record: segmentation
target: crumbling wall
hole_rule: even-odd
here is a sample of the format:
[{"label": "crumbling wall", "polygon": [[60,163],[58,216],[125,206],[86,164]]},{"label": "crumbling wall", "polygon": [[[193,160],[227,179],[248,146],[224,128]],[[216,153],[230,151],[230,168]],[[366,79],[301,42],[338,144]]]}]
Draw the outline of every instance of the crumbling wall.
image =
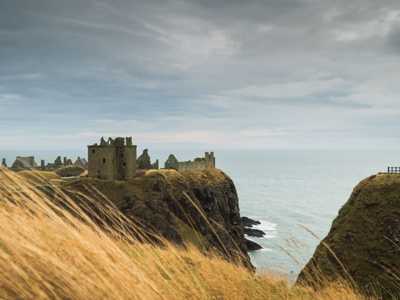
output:
[{"label": "crumbling wall", "polygon": [[211,168],[215,168],[215,157],[213,152],[206,152],[204,157],[195,158],[192,162],[191,160],[187,161],[179,162],[174,155],[171,154],[165,164],[165,168],[170,169],[174,169],[180,171],[202,170]]},{"label": "crumbling wall", "polygon": [[144,170],[155,169],[159,169],[159,163],[157,159],[153,164],[151,161],[151,157],[150,157],[148,149],[144,149],[142,154],[137,158],[137,165],[138,169]]},{"label": "crumbling wall", "polygon": [[132,144],[132,138],[125,138],[119,137],[114,140],[110,138],[107,142],[102,138],[100,142],[100,145],[96,144],[88,146],[88,176],[91,177],[107,180],[128,180],[134,177],[137,169],[136,154],[136,146]]},{"label": "crumbling wall", "polygon": [[115,156],[115,148],[112,146],[88,146],[88,176],[106,180],[112,180],[116,177]]},{"label": "crumbling wall", "polygon": [[165,169],[173,169],[178,170],[179,166],[179,162],[176,157],[172,154],[170,154],[166,162],[165,163]]}]

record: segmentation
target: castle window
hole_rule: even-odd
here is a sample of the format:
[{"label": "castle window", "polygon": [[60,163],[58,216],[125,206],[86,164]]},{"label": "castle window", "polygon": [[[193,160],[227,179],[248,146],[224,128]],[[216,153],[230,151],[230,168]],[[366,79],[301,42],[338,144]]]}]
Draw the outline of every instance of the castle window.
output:
[{"label": "castle window", "polygon": [[106,158],[102,158],[104,159],[102,161],[104,165],[106,162]]},{"label": "castle window", "polygon": [[94,154],[95,153],[95,149],[92,149],[92,154]]}]

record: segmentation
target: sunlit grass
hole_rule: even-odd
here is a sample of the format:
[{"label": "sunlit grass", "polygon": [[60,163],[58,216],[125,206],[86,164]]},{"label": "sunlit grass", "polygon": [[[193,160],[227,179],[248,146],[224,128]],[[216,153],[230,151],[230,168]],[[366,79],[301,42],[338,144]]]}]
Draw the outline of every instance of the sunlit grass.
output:
[{"label": "sunlit grass", "polygon": [[[27,179],[5,169],[1,168],[0,173],[0,285],[0,299],[7,299],[333,299],[364,299],[342,284],[335,284],[319,292],[300,287],[290,288],[286,281],[270,275],[257,275],[242,266],[230,263],[215,254],[204,254],[189,244],[185,249],[176,247],[165,241],[163,247],[136,242],[132,236],[132,231],[139,232],[128,221],[111,207],[103,208],[113,220],[113,229],[104,224],[100,226],[96,224],[64,193],[48,181],[48,176],[38,175],[30,184]],[[47,186],[47,192],[42,192],[41,184]],[[53,204],[62,202],[65,207],[61,208]]]}]

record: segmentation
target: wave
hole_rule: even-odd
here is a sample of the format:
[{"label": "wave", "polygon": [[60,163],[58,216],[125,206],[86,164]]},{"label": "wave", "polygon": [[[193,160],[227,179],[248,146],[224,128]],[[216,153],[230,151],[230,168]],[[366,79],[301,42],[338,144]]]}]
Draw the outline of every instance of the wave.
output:
[{"label": "wave", "polygon": [[276,223],[268,222],[270,221],[260,219],[256,217],[253,218],[256,220],[257,220],[262,224],[255,225],[251,228],[262,230],[265,234],[266,235],[261,238],[254,237],[254,238],[259,239],[272,239],[277,237],[277,225]]}]

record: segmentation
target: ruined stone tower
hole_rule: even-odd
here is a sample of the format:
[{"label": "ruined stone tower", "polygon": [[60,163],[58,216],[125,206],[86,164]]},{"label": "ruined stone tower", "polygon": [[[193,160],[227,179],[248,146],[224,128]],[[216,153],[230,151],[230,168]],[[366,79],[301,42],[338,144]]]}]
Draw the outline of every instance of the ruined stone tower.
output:
[{"label": "ruined stone tower", "polygon": [[128,180],[134,177],[136,172],[137,167],[136,156],[137,146],[132,144],[132,138],[128,137],[124,138],[118,137],[114,139],[110,138],[106,142],[102,136],[99,146],[97,143],[93,145],[88,145],[88,176],[90,177],[108,180]]},{"label": "ruined stone tower", "polygon": [[214,152],[205,152],[205,159],[207,168],[215,168],[216,164],[216,160],[215,157]]}]

